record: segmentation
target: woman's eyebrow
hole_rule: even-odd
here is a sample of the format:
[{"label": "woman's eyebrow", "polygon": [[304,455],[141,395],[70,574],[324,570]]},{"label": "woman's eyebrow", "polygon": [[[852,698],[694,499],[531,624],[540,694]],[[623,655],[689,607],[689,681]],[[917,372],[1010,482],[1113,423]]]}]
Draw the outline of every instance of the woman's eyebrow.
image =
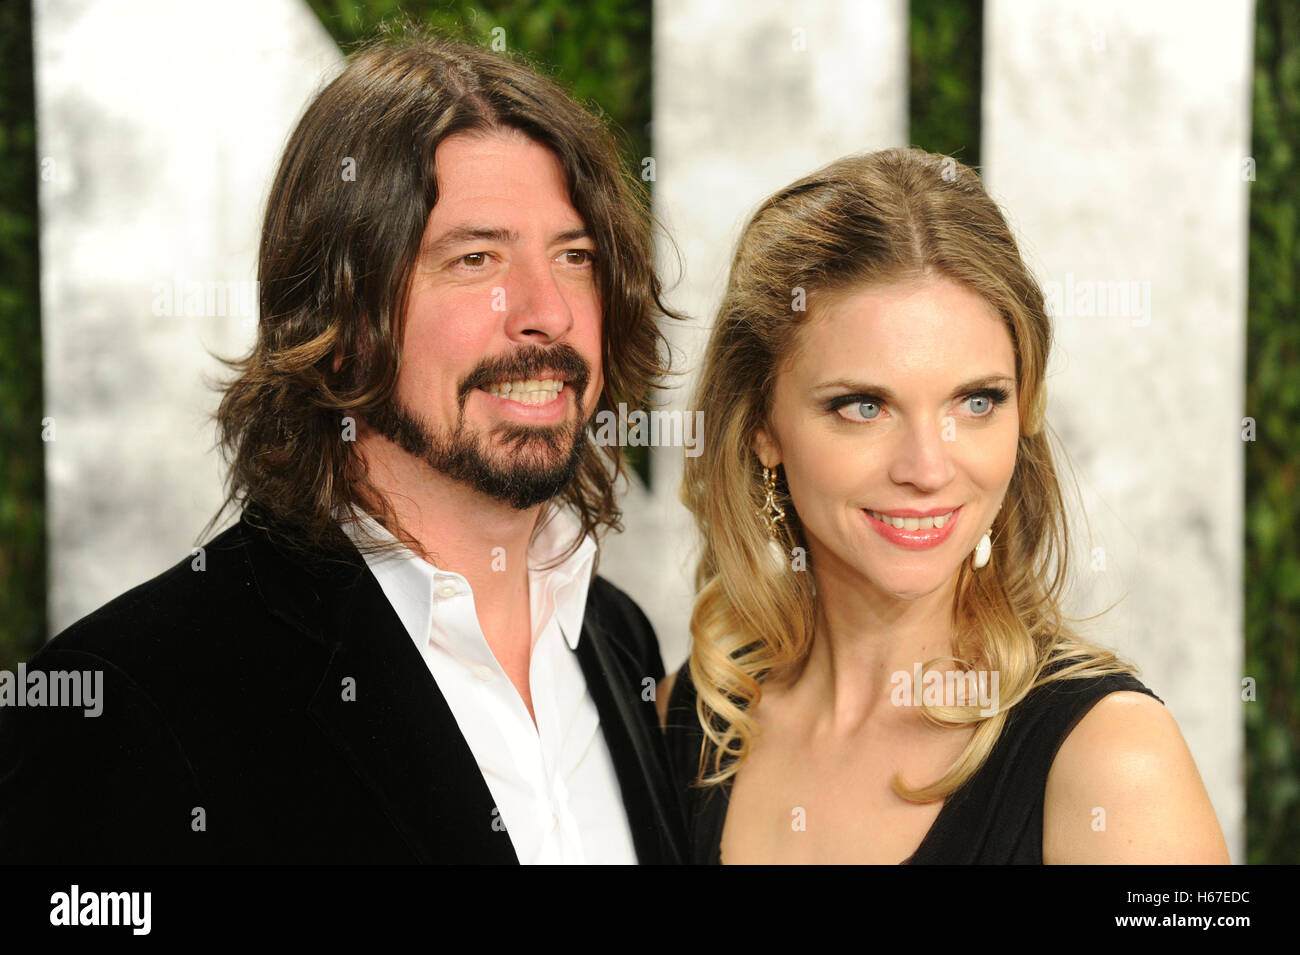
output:
[{"label": "woman's eyebrow", "polygon": [[[884,386],[842,378],[819,383],[814,389],[815,392],[835,390],[869,394],[891,402],[897,398],[892,390]],[[1002,384],[1014,386],[1014,379],[1009,376],[1001,374],[989,374],[963,383],[955,387],[951,393],[953,397],[973,391]]]}]

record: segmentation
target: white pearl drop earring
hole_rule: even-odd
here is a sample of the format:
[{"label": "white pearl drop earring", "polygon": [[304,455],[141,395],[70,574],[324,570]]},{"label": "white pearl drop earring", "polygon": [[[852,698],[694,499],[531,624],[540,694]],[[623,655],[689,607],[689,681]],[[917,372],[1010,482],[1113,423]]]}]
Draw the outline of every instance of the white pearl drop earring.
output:
[{"label": "white pearl drop earring", "polygon": [[[972,559],[972,566],[974,570],[980,569],[987,565],[990,559],[992,546],[991,535],[991,529],[985,532],[978,543]],[[1000,513],[1002,505],[1000,504],[998,509]]]}]

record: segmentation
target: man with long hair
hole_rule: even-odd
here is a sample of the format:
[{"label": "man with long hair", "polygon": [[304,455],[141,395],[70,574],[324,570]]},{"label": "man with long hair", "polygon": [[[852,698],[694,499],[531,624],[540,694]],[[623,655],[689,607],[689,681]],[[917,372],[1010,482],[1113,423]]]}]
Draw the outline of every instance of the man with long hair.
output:
[{"label": "man with long hair", "polygon": [[680,862],[683,821],[667,775],[651,688],[664,673],[654,633],[638,606],[595,572],[598,534],[620,527],[613,485],[622,472],[621,450],[586,441],[587,424],[599,410],[643,401],[663,371],[657,316],[667,314],[653,270],[647,212],[603,125],[546,78],[508,58],[435,38],[411,36],[372,43],[315,97],[290,138],[269,196],[259,252],[260,315],[257,341],[225,387],[217,417],[237,523],[178,565],[71,626],[27,665],[32,673],[103,672],[102,713],[92,718],[64,707],[0,710],[0,857],[10,861]]}]

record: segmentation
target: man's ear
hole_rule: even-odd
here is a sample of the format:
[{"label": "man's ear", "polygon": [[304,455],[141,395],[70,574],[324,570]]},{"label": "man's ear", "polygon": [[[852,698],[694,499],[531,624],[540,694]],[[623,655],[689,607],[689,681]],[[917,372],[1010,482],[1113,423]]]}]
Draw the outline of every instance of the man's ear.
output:
[{"label": "man's ear", "polygon": [[764,427],[760,427],[755,433],[751,442],[751,448],[755,453],[764,467],[775,469],[781,462],[780,448]]}]

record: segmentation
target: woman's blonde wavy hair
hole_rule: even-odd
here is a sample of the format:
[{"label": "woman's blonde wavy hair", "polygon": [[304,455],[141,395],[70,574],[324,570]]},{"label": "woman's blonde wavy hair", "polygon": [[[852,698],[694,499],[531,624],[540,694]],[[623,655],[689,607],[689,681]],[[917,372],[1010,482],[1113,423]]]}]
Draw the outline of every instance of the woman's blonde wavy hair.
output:
[{"label": "woman's blonde wavy hair", "polygon": [[[994,552],[989,565],[975,573],[967,560],[960,566],[952,610],[953,657],[969,667],[974,660],[999,674],[999,709],[985,717],[972,708],[926,706],[925,713],[941,726],[977,726],[969,744],[941,778],[914,790],[895,777],[893,787],[901,797],[923,803],[947,796],[969,779],[987,759],[1011,710],[1035,687],[1054,680],[1136,672],[1113,653],[1084,641],[1066,623],[1094,619],[1065,617],[1058,604],[1068,573],[1068,536],[1065,511],[1044,415],[1051,330],[1042,290],[1026,266],[1003,216],[972,169],[948,157],[898,148],[839,159],[771,196],[759,206],[740,236],[726,292],[711,334],[693,408],[703,412],[702,452],[686,459],[681,498],[694,515],[702,538],[691,627],[690,676],[698,691],[697,714],[704,733],[696,784],[720,784],[737,772],[750,750],[757,729],[754,714],[766,677],[799,673],[814,640],[815,596],[812,573],[793,571],[788,560],[772,561],[762,511],[765,497],[760,463],[751,446],[756,431],[767,419],[777,374],[793,352],[799,330],[817,311],[816,305],[851,290],[940,274],[962,283],[985,299],[1006,322],[1014,347],[1021,428],[1013,477],[993,526]],[[777,499],[787,518],[777,531],[785,553],[807,546],[782,473],[777,476]],[[806,297],[806,311],[791,308],[799,288]]]}]

